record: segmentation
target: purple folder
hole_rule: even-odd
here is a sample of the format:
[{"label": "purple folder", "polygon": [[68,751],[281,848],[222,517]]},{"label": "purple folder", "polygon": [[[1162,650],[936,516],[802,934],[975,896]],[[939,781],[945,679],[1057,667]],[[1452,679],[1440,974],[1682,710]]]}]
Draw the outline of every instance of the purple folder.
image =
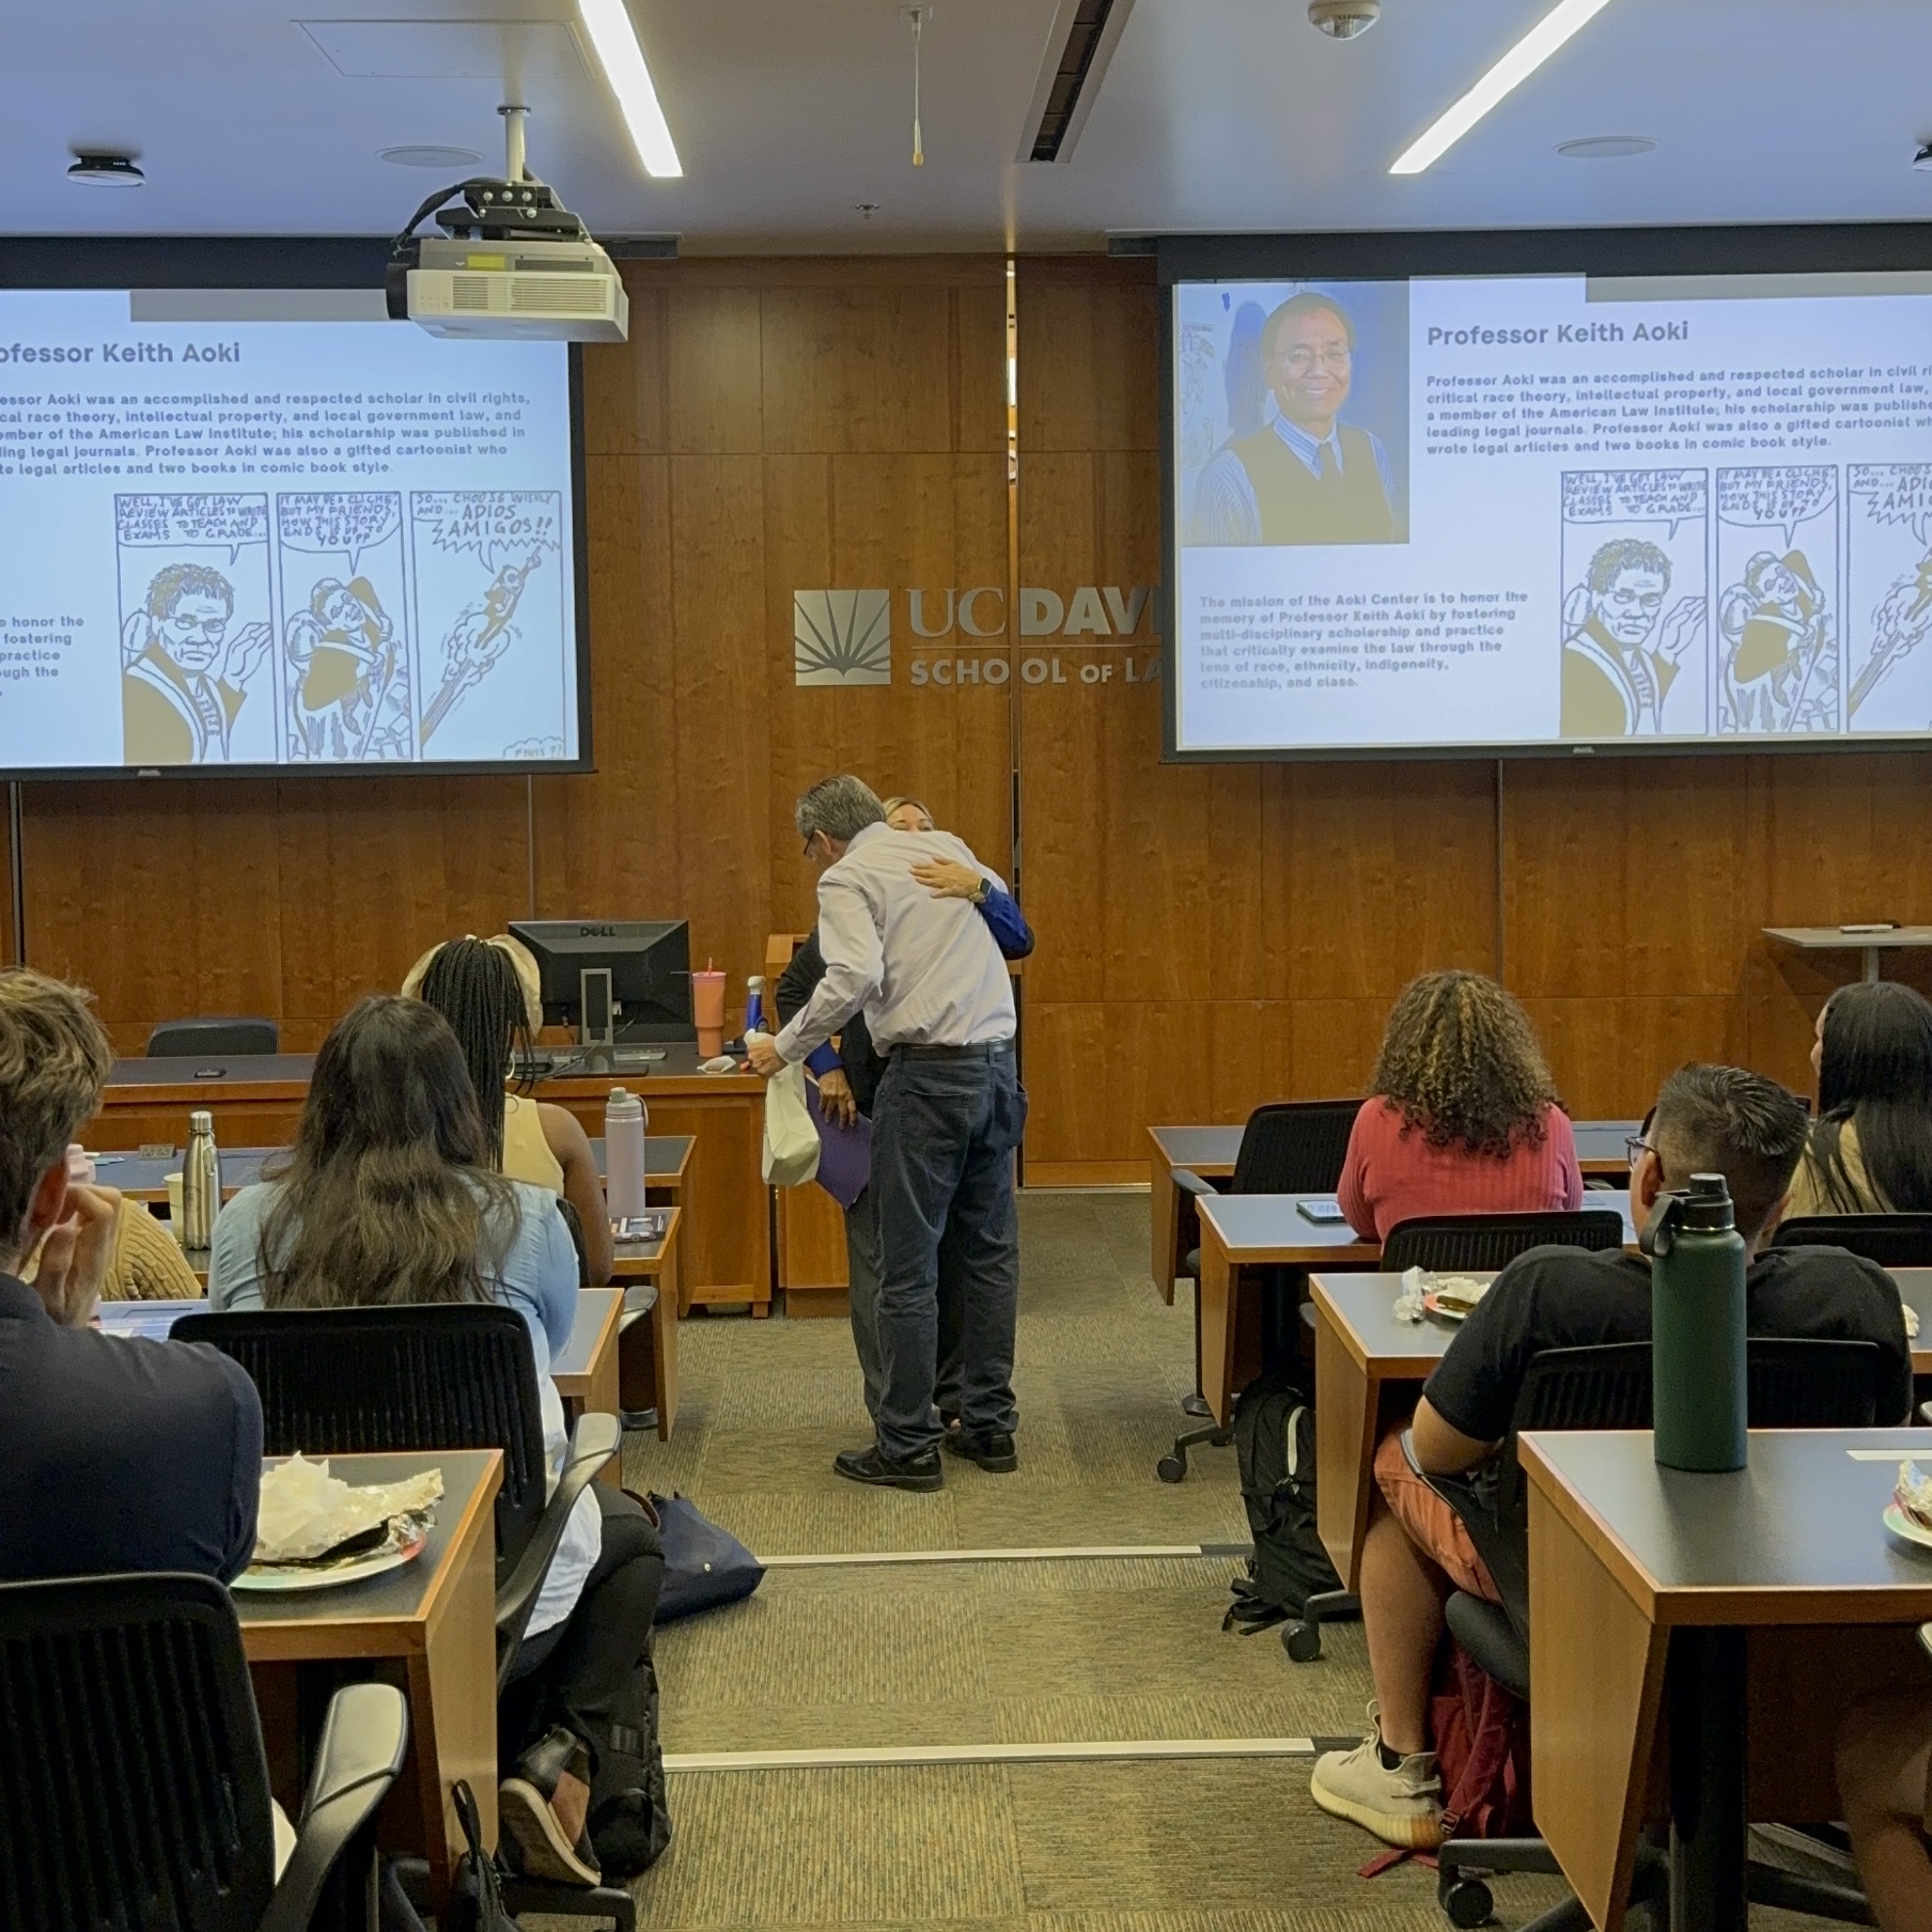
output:
[{"label": "purple folder", "polygon": [[829,1120],[822,1109],[817,1083],[808,1077],[805,1084],[808,1109],[821,1136],[821,1154],[816,1180],[843,1208],[849,1208],[865,1188],[869,1179],[870,1121],[861,1113],[849,1128]]}]

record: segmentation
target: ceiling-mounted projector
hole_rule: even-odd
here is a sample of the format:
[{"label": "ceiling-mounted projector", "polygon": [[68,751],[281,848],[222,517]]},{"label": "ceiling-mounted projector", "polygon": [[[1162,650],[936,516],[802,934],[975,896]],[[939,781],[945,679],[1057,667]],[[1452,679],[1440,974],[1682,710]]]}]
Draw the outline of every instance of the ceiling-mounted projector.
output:
[{"label": "ceiling-mounted projector", "polygon": [[[525,166],[523,106],[505,106],[506,163],[503,179],[472,178],[427,198],[398,236],[385,280],[388,313],[441,337],[620,342],[627,338],[627,297],[616,265],[584,226]],[[446,237],[418,237],[414,230],[433,213]]]}]

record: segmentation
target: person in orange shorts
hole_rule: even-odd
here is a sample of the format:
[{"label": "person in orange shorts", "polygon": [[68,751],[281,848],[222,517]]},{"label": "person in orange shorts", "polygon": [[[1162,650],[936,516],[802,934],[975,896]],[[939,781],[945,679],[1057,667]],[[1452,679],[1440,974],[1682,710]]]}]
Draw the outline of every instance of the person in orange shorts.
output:
[{"label": "person in orange shorts", "polygon": [[[1803,1103],[1772,1080],[1727,1066],[1689,1065],[1672,1074],[1660,1093],[1647,1134],[1631,1145],[1631,1218],[1640,1226],[1663,1191],[1685,1187],[1694,1172],[1725,1175],[1748,1254],[1747,1317],[1751,1334],[1872,1341],[1885,1358],[1877,1420],[1906,1421],[1912,1401],[1911,1356],[1897,1288],[1877,1266],[1831,1247],[1767,1249],[1807,1138]],[[1456,1589],[1502,1600],[1462,1521],[1410,1466],[1397,1430],[1381,1443],[1359,1580],[1375,1700],[1362,1746],[1319,1757],[1310,1780],[1314,1802],[1394,1845],[1424,1849],[1440,1842],[1442,1793],[1428,1730],[1428,1699],[1447,1595]],[[1419,1469],[1441,1477],[1476,1470],[1504,1442],[1530,1360],[1547,1349],[1649,1340],[1652,1299],[1648,1264],[1637,1253],[1544,1246],[1515,1259],[1498,1275],[1430,1376],[1414,1417],[1410,1441]]]}]

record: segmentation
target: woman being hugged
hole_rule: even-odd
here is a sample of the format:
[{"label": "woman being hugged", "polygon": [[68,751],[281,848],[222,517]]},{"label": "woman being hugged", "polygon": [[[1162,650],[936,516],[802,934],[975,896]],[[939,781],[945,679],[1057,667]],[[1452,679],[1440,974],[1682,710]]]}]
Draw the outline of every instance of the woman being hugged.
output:
[{"label": "woman being hugged", "polygon": [[1338,1193],[1350,1225],[1364,1240],[1381,1242],[1399,1222],[1420,1216],[1578,1209],[1584,1196],[1572,1131],[1525,1012],[1495,981],[1469,971],[1448,971],[1422,976],[1403,990],[1390,1013],[1374,1076],[1374,1092],[1354,1120]]},{"label": "woman being hugged", "polygon": [[[295,1145],[220,1213],[210,1255],[209,1303],[217,1311],[492,1302],[517,1310],[530,1331],[553,1481],[567,1450],[564,1411],[549,1369],[574,1330],[578,1301],[578,1257],[551,1193],[498,1173],[462,1050],[443,1016],[419,1000],[377,994],[363,1000],[333,1028],[318,1052]],[[577,1503],[517,1653],[509,1689],[536,1714],[520,1736],[504,1735],[500,1812],[510,1855],[533,1875],[595,1884],[600,1867],[634,1872],[650,1805],[621,1713],[648,1656],[664,1559],[658,1531],[634,1498],[594,1482]]]},{"label": "woman being hugged", "polygon": [[1819,1116],[1793,1181],[1786,1216],[1932,1212],[1932,1004],[1910,986],[1894,982],[1861,982],[1841,987],[1826,1002],[1817,1023],[1811,1062],[1818,1080]]}]

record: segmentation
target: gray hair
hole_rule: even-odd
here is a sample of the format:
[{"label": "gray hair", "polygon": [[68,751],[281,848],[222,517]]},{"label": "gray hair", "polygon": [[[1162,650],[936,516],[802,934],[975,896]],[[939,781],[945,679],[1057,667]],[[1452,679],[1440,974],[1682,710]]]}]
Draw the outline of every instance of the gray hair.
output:
[{"label": "gray hair", "polygon": [[794,809],[794,820],[799,835],[808,842],[815,833],[823,832],[832,843],[844,844],[868,825],[884,822],[885,812],[877,795],[860,779],[849,774],[823,779],[800,795]]}]

